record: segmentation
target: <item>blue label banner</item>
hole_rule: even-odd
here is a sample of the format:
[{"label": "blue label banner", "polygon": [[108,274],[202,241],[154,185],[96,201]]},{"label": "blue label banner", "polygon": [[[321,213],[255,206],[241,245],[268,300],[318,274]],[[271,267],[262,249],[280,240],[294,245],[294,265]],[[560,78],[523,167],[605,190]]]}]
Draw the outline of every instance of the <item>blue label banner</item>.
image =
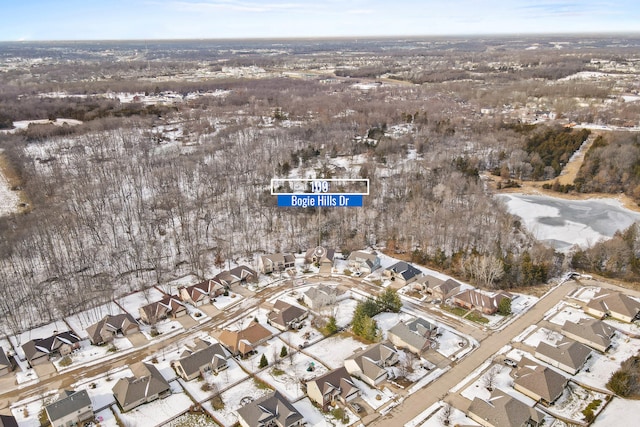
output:
[{"label": "blue label banner", "polygon": [[300,194],[298,195],[278,195],[278,206],[281,207],[363,207],[363,195],[346,194],[334,195],[312,194]]}]

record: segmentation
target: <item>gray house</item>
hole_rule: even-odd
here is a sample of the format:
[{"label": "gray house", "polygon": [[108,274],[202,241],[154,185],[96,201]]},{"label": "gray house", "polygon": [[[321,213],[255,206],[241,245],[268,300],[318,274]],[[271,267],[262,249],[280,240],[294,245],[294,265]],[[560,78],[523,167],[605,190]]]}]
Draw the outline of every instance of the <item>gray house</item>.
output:
[{"label": "gray house", "polygon": [[611,345],[612,338],[615,334],[615,329],[604,322],[600,320],[592,319],[581,319],[576,323],[569,321],[565,322],[562,328],[562,333],[566,336],[602,352],[606,352]]},{"label": "gray house", "polygon": [[172,362],[172,365],[179,376],[188,381],[196,378],[202,375],[206,372],[212,372],[217,373],[228,368],[227,362],[228,354],[221,345],[217,343],[213,344],[200,340],[199,344],[194,349],[183,352],[180,359]]},{"label": "gray house", "polygon": [[365,349],[355,353],[349,358],[344,361],[344,366],[350,374],[359,377],[370,385],[375,387],[388,378],[387,368],[396,364],[399,360],[399,356],[396,350],[390,342],[384,342],[373,344]]},{"label": "gray house", "polygon": [[592,350],[585,345],[567,338],[554,345],[541,341],[538,345],[535,352],[535,357],[549,364],[573,375],[575,375],[584,365],[590,356]]},{"label": "gray house", "polygon": [[57,401],[48,405],[44,408],[50,422],[53,427],[68,427],[75,426],[85,421],[91,420],[94,416],[92,403],[86,390],[76,391],[78,392],[69,391],[65,391],[63,397]]},{"label": "gray house", "polygon": [[281,300],[277,300],[274,305],[272,311],[268,313],[267,323],[283,331],[297,328],[301,325],[303,321],[308,315],[308,311],[297,306],[293,305]]},{"label": "gray house", "polygon": [[351,252],[347,259],[349,268],[356,272],[366,273],[370,273],[380,267],[380,261],[379,257],[375,254],[362,251],[355,251]]},{"label": "gray house", "polygon": [[400,322],[387,331],[387,338],[398,348],[405,348],[420,356],[424,351],[428,350],[435,341],[435,336],[437,332],[437,326],[421,318],[416,318],[406,323]]},{"label": "gray house", "polygon": [[512,427],[519,426],[536,427],[542,425],[544,418],[544,414],[535,408],[531,407],[499,390],[495,389],[492,393],[488,401],[475,397],[468,409],[468,413],[469,417],[483,426],[488,427]]},{"label": "gray house", "polygon": [[422,275],[421,271],[412,265],[403,261],[401,261],[384,270],[383,275],[391,280],[395,281],[401,286],[408,284],[418,279]]},{"label": "gray house", "polygon": [[131,315],[127,313],[114,315],[108,315],[95,324],[92,325],[86,328],[86,331],[92,344],[99,345],[110,342],[119,335],[125,336],[139,331],[139,325]]},{"label": "gray house", "polygon": [[135,376],[123,378],[119,379],[113,387],[112,391],[118,403],[123,411],[128,411],[140,405],[157,399],[165,396],[171,393],[170,386],[155,366],[147,363],[142,364],[131,368]]},{"label": "gray house", "polygon": [[304,418],[277,390],[252,402],[244,406],[237,410],[238,420],[241,426],[246,427],[294,427],[303,426],[305,422]]},{"label": "gray house", "polygon": [[336,303],[338,292],[335,287],[330,287],[322,284],[317,286],[309,288],[303,295],[303,302],[312,310],[318,310],[325,306],[330,306]]}]

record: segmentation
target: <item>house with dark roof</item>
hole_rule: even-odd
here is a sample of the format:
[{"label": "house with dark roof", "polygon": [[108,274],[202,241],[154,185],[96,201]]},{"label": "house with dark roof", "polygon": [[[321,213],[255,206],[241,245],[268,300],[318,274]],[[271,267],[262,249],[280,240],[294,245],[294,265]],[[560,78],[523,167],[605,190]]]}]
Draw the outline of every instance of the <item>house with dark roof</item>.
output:
[{"label": "house with dark roof", "polygon": [[399,356],[396,350],[389,341],[373,344],[365,349],[355,353],[349,358],[344,361],[344,366],[350,374],[358,377],[372,386],[375,387],[388,378],[388,373],[386,368],[395,365],[399,360]]},{"label": "house with dark roof", "polygon": [[233,285],[237,284],[252,283],[257,283],[258,279],[257,273],[252,269],[244,265],[240,265],[232,269],[220,273],[214,278],[221,283],[228,289]]},{"label": "house with dark roof", "polygon": [[312,310],[316,311],[326,306],[332,306],[337,302],[338,292],[336,288],[320,284],[320,285],[309,288],[303,295],[303,302]]},{"label": "house with dark roof", "polygon": [[169,317],[176,318],[184,315],[187,313],[185,305],[176,297],[171,295],[169,295],[160,300],[139,308],[140,319],[151,326],[159,321]]},{"label": "house with dark roof", "polygon": [[197,345],[184,351],[179,359],[172,362],[171,364],[179,376],[188,381],[203,375],[207,372],[217,373],[228,368],[227,359],[229,355],[222,346],[218,343],[213,344],[200,339]]},{"label": "house with dark roof", "polygon": [[148,363],[144,363],[130,367],[135,376],[122,378],[117,381],[112,390],[117,402],[123,411],[128,411],[138,406],[168,395],[171,393],[170,386],[155,366]]},{"label": "house with dark roof", "polygon": [[434,299],[439,299],[443,302],[447,299],[459,293],[462,285],[453,279],[442,280],[428,275],[418,281],[421,282],[423,291]]},{"label": "house with dark roof", "polygon": [[238,420],[241,426],[246,427],[296,427],[305,425],[304,417],[295,408],[284,396],[277,391],[275,391],[241,407],[237,410]]},{"label": "house with dark roof", "polygon": [[592,348],[605,353],[611,345],[615,333],[615,329],[603,321],[589,318],[590,319],[581,319],[577,322],[566,321],[562,327],[562,333],[566,336],[574,340],[587,345]]},{"label": "house with dark roof", "polygon": [[469,407],[468,412],[469,417],[483,426],[488,427],[520,427],[524,426],[529,427],[537,427],[542,425],[544,420],[544,414],[538,410],[510,396],[498,389],[494,389],[489,399],[485,400],[478,397],[474,398]]},{"label": "house with dark roof", "polygon": [[308,311],[297,306],[293,305],[281,300],[277,300],[274,305],[272,310],[268,314],[267,319],[267,323],[277,328],[282,331],[286,331],[290,329],[298,329],[302,324],[304,319],[306,319],[308,315]]},{"label": "house with dark roof", "polygon": [[420,355],[431,347],[435,342],[435,336],[437,332],[437,326],[422,318],[416,318],[408,322],[399,322],[387,331],[387,337],[392,344],[398,348],[405,348],[415,354]]},{"label": "house with dark roof", "polygon": [[517,369],[514,373],[514,389],[522,393],[540,403],[546,406],[550,406],[561,396],[569,381],[569,379],[550,368],[539,364],[527,358],[523,358],[518,365]]},{"label": "house with dark roof", "polygon": [[91,400],[86,390],[82,390],[77,392],[69,391],[65,391],[63,397],[55,402],[45,406],[45,411],[52,427],[65,427],[79,425],[83,422],[93,419],[94,414]]},{"label": "house with dark roof", "polygon": [[244,357],[255,352],[256,351],[256,347],[265,342],[273,336],[272,332],[257,322],[252,322],[250,326],[240,331],[223,330],[219,335],[218,339],[222,345],[224,345],[233,356],[238,355]]},{"label": "house with dark roof", "polygon": [[68,355],[74,350],[78,349],[81,338],[71,332],[62,332],[43,339],[35,339],[21,345],[28,362],[31,367],[44,363],[56,357]]},{"label": "house with dark roof", "polygon": [[355,251],[350,253],[347,259],[348,265],[354,272],[358,272],[367,274],[372,272],[380,267],[380,259],[377,254],[373,253],[369,253],[364,251]]},{"label": "house with dark roof", "polygon": [[98,322],[86,328],[86,331],[92,344],[95,345],[100,345],[111,342],[116,337],[129,335],[139,331],[139,325],[131,315],[127,313],[123,313],[123,314],[111,315],[106,316]]},{"label": "house with dark roof", "polygon": [[329,249],[322,246],[319,246],[314,248],[308,249],[305,254],[305,263],[309,264],[313,264],[318,266],[320,270],[320,274],[325,275],[330,275],[334,263],[335,251],[334,249]]},{"label": "house with dark roof", "polygon": [[276,254],[262,255],[258,260],[258,267],[261,273],[266,274],[274,272],[280,272],[295,266],[295,257],[291,254],[278,253]]},{"label": "house with dark roof", "polygon": [[538,345],[535,352],[535,357],[549,364],[573,375],[575,375],[585,364],[591,354],[591,349],[583,344],[565,337],[562,341],[554,345],[541,341]]},{"label": "house with dark roof", "polygon": [[383,276],[391,280],[397,282],[398,286],[403,286],[412,282],[418,279],[422,275],[421,271],[412,265],[403,261],[400,261],[384,270]]},{"label": "house with dark roof", "polygon": [[344,405],[360,396],[360,391],[353,381],[346,368],[340,367],[324,374],[312,380],[306,382],[306,391],[309,399],[319,405],[326,412],[329,408],[339,402]]},{"label": "house with dark roof", "polygon": [[597,318],[601,319],[609,316],[627,322],[632,322],[640,317],[640,302],[626,295],[619,292],[609,290],[603,288],[598,292],[584,308],[585,312],[590,314]]},{"label": "house with dark roof", "polygon": [[13,370],[13,366],[2,347],[0,347],[0,377],[8,374]]},{"label": "house with dark roof", "polygon": [[0,415],[0,427],[18,427],[18,424],[16,419],[14,416],[6,415]]},{"label": "house with dark roof", "polygon": [[225,292],[225,287],[222,283],[215,279],[209,279],[193,285],[179,288],[179,295],[182,300],[194,306],[198,307],[202,305],[211,303],[212,300]]},{"label": "house with dark roof", "polygon": [[452,297],[452,302],[461,307],[471,310],[477,310],[485,314],[491,315],[497,312],[501,301],[506,298],[513,299],[512,295],[504,291],[500,291],[490,294],[485,293],[475,289],[468,289]]}]

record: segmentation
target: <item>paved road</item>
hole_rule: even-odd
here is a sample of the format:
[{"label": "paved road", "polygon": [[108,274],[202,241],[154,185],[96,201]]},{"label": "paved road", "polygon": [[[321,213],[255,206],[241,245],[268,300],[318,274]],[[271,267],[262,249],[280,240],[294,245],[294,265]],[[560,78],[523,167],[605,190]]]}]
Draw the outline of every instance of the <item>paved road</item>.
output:
[{"label": "paved road", "polygon": [[[417,416],[427,408],[445,397],[451,389],[469,375],[486,360],[492,357],[494,353],[507,344],[515,337],[532,324],[536,324],[545,314],[550,309],[576,288],[575,282],[568,282],[557,287],[540,300],[529,310],[501,331],[496,331],[485,338],[478,349],[463,359],[451,369],[426,387],[418,391],[406,398],[402,405],[395,408],[386,415],[367,424],[373,426],[403,425]],[[455,401],[460,400],[454,396]]]}]

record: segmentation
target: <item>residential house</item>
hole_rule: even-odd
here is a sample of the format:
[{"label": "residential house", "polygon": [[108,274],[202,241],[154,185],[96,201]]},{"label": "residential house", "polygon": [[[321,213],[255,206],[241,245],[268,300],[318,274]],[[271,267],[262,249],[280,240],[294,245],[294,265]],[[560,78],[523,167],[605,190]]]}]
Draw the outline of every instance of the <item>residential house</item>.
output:
[{"label": "residential house", "polygon": [[140,319],[146,323],[152,325],[159,321],[167,318],[170,316],[174,318],[181,317],[187,313],[185,305],[175,296],[168,295],[163,299],[139,308]]},{"label": "residential house", "polygon": [[286,331],[290,329],[297,329],[302,325],[303,321],[308,315],[308,311],[297,306],[293,305],[281,300],[277,300],[274,305],[272,310],[268,314],[267,323],[283,331]]},{"label": "residential house", "polygon": [[224,271],[216,275],[216,279],[221,283],[228,289],[233,285],[237,284],[250,283],[257,283],[258,279],[257,273],[249,267],[242,265],[240,265],[228,271]]},{"label": "residential house", "polygon": [[336,288],[320,284],[321,285],[309,288],[303,295],[303,302],[312,310],[317,311],[326,306],[331,306],[335,304],[337,300],[338,292]]},{"label": "residential house", "polygon": [[256,351],[255,348],[269,339],[273,336],[272,332],[257,322],[252,322],[250,326],[240,331],[235,331],[223,330],[217,339],[223,344],[232,355],[239,355],[244,357]]},{"label": "residential house", "polygon": [[46,362],[55,357],[68,355],[74,350],[79,348],[79,342],[82,340],[76,335],[71,332],[62,332],[43,339],[36,339],[26,342],[22,347],[28,362],[32,367]]},{"label": "residential house", "polygon": [[329,249],[319,246],[308,250],[305,254],[305,263],[318,265],[320,274],[325,275],[330,275],[334,263],[335,251],[334,249]]},{"label": "residential house", "polygon": [[4,349],[0,346],[0,377],[8,374],[13,370],[13,366],[11,362],[5,353]]},{"label": "residential house", "polygon": [[277,253],[277,254],[262,255],[258,260],[258,264],[260,272],[264,274],[268,274],[274,272],[279,272],[295,266],[295,257],[290,254]]},{"label": "residential house", "polygon": [[94,414],[91,400],[86,390],[82,390],[77,392],[69,391],[65,391],[63,397],[55,402],[45,406],[45,411],[52,427],[68,427],[75,426],[83,422],[93,419]]},{"label": "residential house", "polygon": [[584,308],[584,311],[600,319],[609,316],[627,322],[632,322],[640,317],[640,302],[624,294],[602,288],[591,300]]},{"label": "residential house", "polygon": [[434,299],[438,299],[443,302],[447,299],[459,293],[462,285],[453,279],[448,279],[443,281],[432,276],[426,276],[427,279],[423,282],[424,284],[423,290]]},{"label": "residential house", "polygon": [[437,332],[437,326],[422,318],[416,318],[408,322],[400,322],[387,331],[387,337],[392,344],[397,348],[405,348],[415,354],[420,355],[431,347],[435,342],[435,336]]},{"label": "residential house", "polygon": [[154,365],[145,363],[130,367],[135,376],[122,378],[117,381],[112,390],[117,402],[123,411],[128,411],[138,406],[155,400],[171,393],[171,387]]},{"label": "residential house", "polygon": [[110,342],[119,335],[125,336],[139,331],[139,325],[131,315],[127,313],[122,314],[112,315],[106,316],[98,322],[86,328],[86,331],[92,344],[95,345],[101,345]]},{"label": "residential house", "polygon": [[589,318],[590,319],[581,319],[577,322],[566,321],[562,328],[562,333],[569,338],[587,345],[592,348],[605,353],[611,345],[615,333],[615,329],[603,321]]},{"label": "residential house", "polygon": [[590,356],[592,350],[585,345],[567,338],[564,338],[562,341],[554,345],[541,341],[538,345],[535,352],[535,357],[549,364],[573,375],[575,375],[584,365]]},{"label": "residential house", "polygon": [[362,251],[355,251],[351,252],[347,259],[349,268],[356,272],[367,274],[372,272],[380,267],[380,258],[374,253],[370,253]]},{"label": "residential house", "polygon": [[488,400],[484,400],[478,397],[474,398],[469,407],[468,412],[469,417],[483,426],[488,427],[537,427],[542,425],[544,420],[544,414],[538,410],[512,397],[498,389],[495,389]]},{"label": "residential house", "polygon": [[304,418],[286,398],[277,391],[250,402],[237,410],[238,420],[241,426],[246,427],[296,427],[306,425]]},{"label": "residential house", "polygon": [[324,374],[310,381],[306,382],[307,395],[311,401],[316,403],[321,407],[323,411],[327,411],[329,407],[335,405],[339,402],[345,404],[360,396],[360,391],[349,374],[345,367],[340,367]]},{"label": "residential house", "polygon": [[6,415],[0,415],[0,427],[18,427],[18,424],[16,419],[14,416]]},{"label": "residential house", "polygon": [[500,302],[506,298],[513,299],[513,296],[507,292],[501,291],[491,294],[487,294],[475,289],[470,289],[457,294],[452,297],[452,302],[457,305],[470,310],[477,310],[485,314],[490,315],[495,314],[498,310]]},{"label": "residential house", "polygon": [[228,354],[219,343],[212,344],[203,340],[199,340],[195,347],[184,351],[179,359],[172,362],[172,365],[179,376],[188,381],[197,378],[207,372],[217,373],[228,368],[227,362]]},{"label": "residential house", "polygon": [[193,285],[179,288],[179,295],[182,300],[183,301],[197,307],[211,303],[212,300],[218,296],[222,295],[225,291],[225,286],[215,279],[210,279]]},{"label": "residential house", "polygon": [[558,373],[549,367],[543,366],[527,358],[523,358],[514,374],[514,389],[522,393],[540,403],[546,406],[553,404],[562,394],[568,383],[569,379]]},{"label": "residential house", "polygon": [[393,281],[397,282],[398,286],[403,286],[408,284],[418,279],[422,274],[420,270],[408,263],[401,261],[384,270],[383,275],[389,279]]},{"label": "residential house", "polygon": [[390,342],[386,341],[381,343],[373,344],[361,351],[355,353],[349,358],[345,360],[344,365],[348,372],[352,375],[357,376],[370,385],[375,387],[388,378],[387,367],[395,365],[399,360],[399,356],[396,350]]}]

